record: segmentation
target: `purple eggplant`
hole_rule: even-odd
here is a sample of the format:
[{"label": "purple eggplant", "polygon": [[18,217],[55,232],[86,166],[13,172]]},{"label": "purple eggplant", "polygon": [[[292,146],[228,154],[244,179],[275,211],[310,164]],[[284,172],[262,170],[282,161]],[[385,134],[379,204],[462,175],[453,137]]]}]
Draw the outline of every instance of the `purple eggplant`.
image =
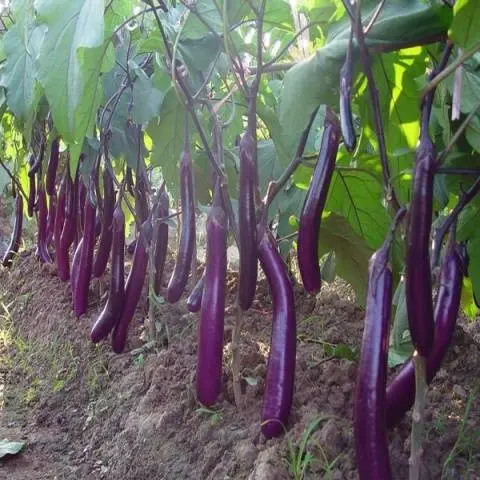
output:
[{"label": "purple eggplant", "polygon": [[207,243],[204,291],[202,297],[199,329],[196,382],[197,397],[201,403],[207,406],[214,404],[221,390],[224,326],[225,290],[225,286],[227,266],[227,246],[228,222],[226,214],[223,208],[220,188],[217,181],[213,203],[208,216],[206,228]]},{"label": "purple eggplant", "polygon": [[392,297],[392,273],[389,263],[390,240],[387,240],[381,248],[374,253],[369,263],[369,277],[362,346],[355,396],[354,413],[354,431],[357,466],[360,480],[387,480],[392,478],[389,459],[386,419],[386,393],[388,346],[389,331]]},{"label": "purple eggplant", "polygon": [[[162,222],[157,226],[155,240],[153,257],[154,261],[155,274],[154,281],[154,290],[156,295],[158,296],[161,290],[165,263],[167,255],[168,245],[168,225],[166,222]],[[159,194],[160,195],[154,218],[157,222],[164,218],[168,217],[169,213],[169,202],[168,195],[165,190]]]},{"label": "purple eggplant", "polygon": [[291,410],[294,386],[296,347],[296,322],[294,294],[287,268],[279,252],[276,241],[268,228],[262,222],[257,229],[258,249],[258,257],[270,288],[273,308],[273,319],[270,350],[268,360],[262,416],[262,431],[266,438],[271,438],[283,434]]},{"label": "purple eggplant", "polygon": [[48,216],[47,221],[47,245],[51,244],[54,238],[55,224],[57,204],[57,196],[55,193],[53,196],[49,196]]},{"label": "purple eggplant", "polygon": [[2,262],[3,267],[11,267],[13,259],[18,252],[20,245],[22,232],[23,220],[23,198],[20,192],[16,195],[15,212],[15,220],[10,242],[10,243],[3,257]]},{"label": "purple eggplant", "polygon": [[[60,212],[59,224],[57,228],[60,230],[59,241],[56,240],[56,254],[57,270],[59,277],[62,281],[66,281],[70,278],[69,255],[69,250],[75,238],[76,226],[76,219],[75,196],[74,185],[71,178],[69,166],[68,166],[63,179],[65,196],[64,205]],[[63,222],[61,217],[63,212]]]},{"label": "purple eggplant", "polygon": [[46,191],[49,196],[53,196],[55,193],[56,174],[58,166],[59,156],[59,146],[60,138],[56,137],[52,142],[50,156],[47,168],[46,181]]},{"label": "purple eggplant", "polygon": [[187,307],[188,311],[194,313],[200,311],[202,301],[205,282],[205,271],[193,289],[189,296],[187,300]]},{"label": "purple eggplant", "polygon": [[47,230],[48,210],[45,191],[43,185],[41,181],[39,181],[38,188],[38,205],[39,209],[38,220],[37,245],[36,254],[42,263],[52,263],[52,259],[48,250],[47,241]]},{"label": "purple eggplant", "polygon": [[174,303],[179,300],[185,289],[188,279],[192,262],[196,238],[195,219],[195,208],[193,186],[193,175],[191,158],[189,152],[183,151],[180,163],[180,183],[182,212],[181,215],[181,229],[175,266],[168,285],[166,298],[169,303]]},{"label": "purple eggplant", "polygon": [[321,274],[318,256],[318,242],[322,213],[325,205],[332,176],[340,140],[340,129],[337,118],[331,110],[327,107],[324,123],[324,127],[319,155],[312,179],[303,206],[299,223],[297,246],[297,254],[299,269],[304,287],[310,293],[315,294],[319,292],[321,287]]},{"label": "purple eggplant", "polygon": [[239,275],[238,302],[242,310],[248,310],[252,304],[255,294],[257,279],[257,263],[256,230],[255,195],[257,173],[254,157],[255,147],[253,135],[248,128],[240,141],[239,150],[240,160],[239,203],[238,211],[239,219]]},{"label": "purple eggplant", "polygon": [[118,322],[122,314],[125,292],[124,265],[125,241],[125,218],[119,203],[114,211],[112,225],[112,246],[111,277],[108,301],[91,330],[90,337],[93,343],[97,343],[106,337]]}]

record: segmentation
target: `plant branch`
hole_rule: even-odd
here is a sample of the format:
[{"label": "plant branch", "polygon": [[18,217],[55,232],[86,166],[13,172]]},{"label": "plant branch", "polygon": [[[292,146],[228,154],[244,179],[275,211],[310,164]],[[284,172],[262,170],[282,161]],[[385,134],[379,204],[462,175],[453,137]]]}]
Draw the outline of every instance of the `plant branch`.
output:
[{"label": "plant branch", "polygon": [[438,174],[451,175],[480,176],[480,168],[464,168],[444,167],[439,167],[436,171],[435,173]]},{"label": "plant branch", "polygon": [[22,186],[18,181],[15,176],[11,173],[10,169],[6,166],[2,159],[0,159],[0,164],[17,187],[22,194],[26,201],[27,199],[28,201],[28,196],[25,192]]},{"label": "plant branch", "polygon": [[446,234],[458,217],[461,212],[465,207],[480,191],[480,175],[471,186],[471,187],[462,194],[453,210],[440,226],[435,230],[434,239],[434,244],[432,258],[432,267],[438,265],[441,247],[444,238]]},{"label": "plant branch", "polygon": [[422,99],[433,89],[437,87],[440,82],[446,78],[455,71],[458,66],[462,64],[473,55],[480,50],[480,42],[475,45],[469,49],[464,52],[458,59],[453,62],[447,67],[440,72],[433,78],[431,80],[423,90],[421,96]]},{"label": "plant branch", "polygon": [[282,174],[277,180],[270,183],[269,187],[264,203],[267,208],[270,205],[274,198],[282,189],[291,176],[302,161],[303,152],[304,152],[309,133],[318,110],[318,106],[312,113],[308,123],[302,134],[294,156],[291,162]]},{"label": "plant branch", "polygon": [[[397,212],[400,207],[396,194],[390,179],[390,168],[386,148],[383,123],[381,115],[381,110],[378,92],[375,82],[371,66],[371,62],[369,53],[365,43],[364,34],[361,17],[361,0],[357,0],[356,12],[354,24],[355,24],[355,33],[365,74],[367,78],[368,87],[373,109],[376,134],[377,138],[382,169],[385,193],[387,201],[394,212]],[[348,3],[347,0],[343,0],[345,5]]]}]

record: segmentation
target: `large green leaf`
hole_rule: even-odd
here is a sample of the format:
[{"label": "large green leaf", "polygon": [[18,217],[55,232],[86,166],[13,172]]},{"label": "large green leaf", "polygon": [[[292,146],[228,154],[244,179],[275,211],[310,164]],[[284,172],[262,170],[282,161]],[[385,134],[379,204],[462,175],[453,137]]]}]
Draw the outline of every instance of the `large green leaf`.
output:
[{"label": "large green leaf", "polygon": [[473,47],[476,43],[480,42],[480,3],[476,0],[456,0],[454,7],[454,15],[450,30],[449,31],[449,36],[457,46],[467,49]]},{"label": "large green leaf", "polygon": [[4,37],[4,49],[7,57],[3,67],[0,82],[6,89],[7,101],[9,107],[17,117],[25,122],[25,135],[28,140],[37,105],[40,98],[41,90],[37,80],[37,71],[35,63],[44,38],[45,26],[36,26],[32,4],[26,0],[13,1],[12,8],[17,22],[7,31]]},{"label": "large green leaf", "polygon": [[342,217],[331,214],[322,219],[322,225],[319,240],[319,256],[332,251],[335,252],[336,264],[336,273],[353,287],[356,294],[357,303],[363,306],[365,302],[368,279],[368,262],[373,252],[359,235],[355,232],[347,221]]},{"label": "large green leaf", "polygon": [[[313,109],[320,104],[326,104],[336,107],[338,102],[339,71],[347,48],[350,28],[349,22],[345,21],[344,26],[335,30],[335,36],[331,35],[326,44],[310,58],[296,65],[288,71],[285,77],[280,108],[280,119],[284,130],[292,134],[291,150],[294,148],[294,140],[304,128]],[[452,17],[451,9],[438,0],[426,2],[422,0],[397,0],[386,2],[376,22],[366,38],[367,46],[388,49],[393,45],[397,48],[423,42],[426,37],[434,37],[447,31]],[[375,7],[369,4],[362,11],[363,18],[367,17]]]}]

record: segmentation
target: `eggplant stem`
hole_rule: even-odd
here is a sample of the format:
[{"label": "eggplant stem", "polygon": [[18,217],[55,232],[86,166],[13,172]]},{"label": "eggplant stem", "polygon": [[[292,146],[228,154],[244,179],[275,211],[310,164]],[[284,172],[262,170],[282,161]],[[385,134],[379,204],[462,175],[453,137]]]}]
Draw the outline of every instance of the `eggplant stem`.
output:
[{"label": "eggplant stem", "polygon": [[232,359],[232,363],[231,370],[232,368],[233,387],[235,403],[239,410],[243,410],[244,405],[244,401],[241,386],[241,369],[240,346],[241,334],[243,319],[243,312],[237,300],[236,311],[236,316],[235,323],[233,328],[231,345]]},{"label": "eggplant stem", "polygon": [[425,427],[425,412],[426,396],[428,388],[426,376],[426,358],[421,356],[416,353],[413,358],[415,369],[415,398],[412,415],[411,442],[411,449],[409,461],[409,480],[420,480],[422,472],[424,468],[423,463],[423,449],[422,445]]}]

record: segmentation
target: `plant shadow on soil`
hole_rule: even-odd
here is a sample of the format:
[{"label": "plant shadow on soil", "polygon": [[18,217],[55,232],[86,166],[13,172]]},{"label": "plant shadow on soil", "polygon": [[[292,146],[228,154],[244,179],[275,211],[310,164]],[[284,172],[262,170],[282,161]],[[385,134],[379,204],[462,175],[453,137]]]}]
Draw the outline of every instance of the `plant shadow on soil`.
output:
[{"label": "plant shadow on soil", "polygon": [[[0,479],[13,480],[70,479],[251,479],[323,478],[337,480],[357,479],[351,422],[357,362],[332,355],[332,345],[343,345],[346,351],[357,352],[362,338],[363,311],[354,305],[352,292],[342,282],[326,285],[316,300],[295,286],[298,328],[296,388],[287,437],[264,442],[260,434],[260,415],[271,324],[271,304],[267,284],[261,279],[253,307],[245,316],[241,347],[245,394],[245,407],[242,413],[234,407],[231,374],[229,369],[231,329],[234,319],[234,275],[229,275],[229,291],[227,299],[223,389],[221,398],[214,410],[203,409],[195,400],[194,387],[197,314],[188,313],[183,300],[174,305],[162,305],[160,321],[168,323],[170,339],[168,348],[141,352],[143,323],[146,307],[145,294],[131,325],[126,353],[118,356],[112,353],[108,343],[95,347],[88,338],[90,327],[104,305],[99,293],[107,285],[96,284],[90,293],[90,306],[86,315],[77,321],[72,312],[69,285],[60,281],[51,267],[40,266],[30,251],[19,256],[12,271],[0,270],[0,439],[22,440],[26,443],[23,453],[0,462]],[[456,327],[455,344],[428,393],[425,457],[431,478],[480,478],[480,405],[474,393],[479,382],[480,362],[479,347],[461,327]],[[389,435],[392,469],[395,480],[408,478],[409,415]],[[471,404],[468,417],[464,414],[469,399]]]}]

